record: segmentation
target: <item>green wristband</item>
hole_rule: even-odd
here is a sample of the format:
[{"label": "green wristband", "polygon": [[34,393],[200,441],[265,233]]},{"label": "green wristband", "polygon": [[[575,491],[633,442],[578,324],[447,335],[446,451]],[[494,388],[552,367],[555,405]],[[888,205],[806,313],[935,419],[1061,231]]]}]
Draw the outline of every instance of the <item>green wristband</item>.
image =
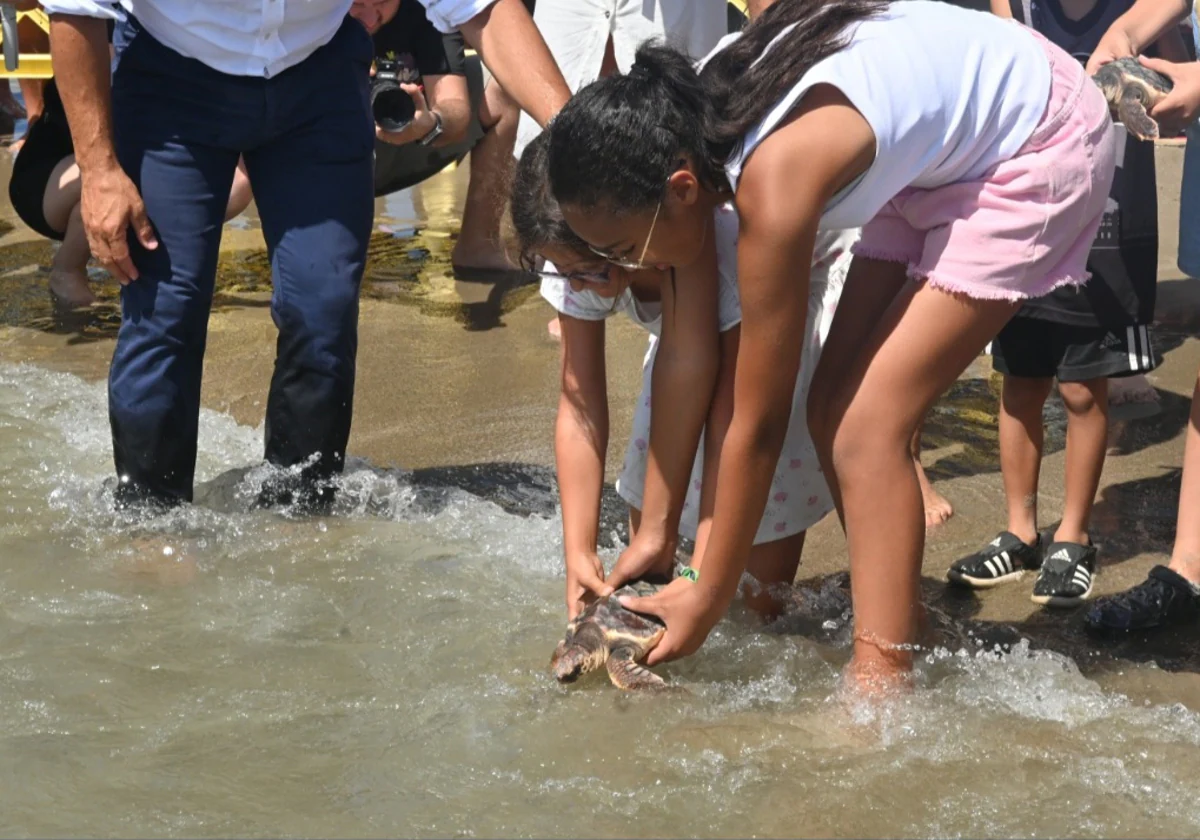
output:
[{"label": "green wristband", "polygon": [[694,583],[698,582],[699,576],[699,572],[694,568],[689,566],[682,569],[679,574],[680,577],[687,579]]}]

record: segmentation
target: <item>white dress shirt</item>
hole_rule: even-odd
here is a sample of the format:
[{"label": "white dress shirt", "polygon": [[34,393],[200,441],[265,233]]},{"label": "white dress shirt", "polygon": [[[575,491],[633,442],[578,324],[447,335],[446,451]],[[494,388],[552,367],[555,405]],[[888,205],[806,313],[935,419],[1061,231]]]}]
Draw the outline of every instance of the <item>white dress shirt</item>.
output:
[{"label": "white dress shirt", "polygon": [[[232,75],[272,77],[299,63],[333,38],[348,12],[352,0],[42,0],[45,12],[112,19],[119,18],[118,6],[134,16],[155,39],[184,56],[196,59],[220,72]],[[484,10],[493,0],[420,0],[427,7],[429,19],[443,32],[451,32]]]}]

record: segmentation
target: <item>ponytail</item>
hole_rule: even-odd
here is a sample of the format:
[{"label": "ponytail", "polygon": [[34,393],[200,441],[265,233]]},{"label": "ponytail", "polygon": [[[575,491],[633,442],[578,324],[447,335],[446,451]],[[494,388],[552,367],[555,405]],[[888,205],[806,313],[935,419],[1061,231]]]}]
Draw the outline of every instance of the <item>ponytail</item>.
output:
[{"label": "ponytail", "polygon": [[714,120],[709,100],[688,55],[670,47],[648,42],[639,47],[630,73],[603,78],[586,86],[567,103],[547,130],[550,135],[548,170],[554,197],[561,203],[588,207],[603,206],[614,212],[634,212],[652,207],[663,197],[668,179],[687,157],[702,185],[718,190],[727,184],[720,166],[709,154],[706,139]]}]

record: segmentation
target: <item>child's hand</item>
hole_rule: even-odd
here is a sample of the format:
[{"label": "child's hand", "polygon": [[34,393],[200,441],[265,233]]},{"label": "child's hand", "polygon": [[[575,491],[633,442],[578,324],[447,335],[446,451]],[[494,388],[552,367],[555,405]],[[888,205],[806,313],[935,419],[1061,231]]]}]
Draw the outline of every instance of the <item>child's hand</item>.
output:
[{"label": "child's hand", "polygon": [[1100,67],[1117,59],[1137,55],[1137,50],[1130,37],[1121,27],[1112,27],[1106,33],[1090,56],[1086,66],[1087,75],[1094,75]]},{"label": "child's hand", "polygon": [[568,620],[572,620],[590,603],[598,597],[605,597],[613,592],[614,588],[605,582],[603,565],[597,554],[590,552],[584,553],[568,554],[566,561],[566,600]]},{"label": "child's hand", "polygon": [[608,583],[614,590],[631,581],[636,580],[652,572],[658,572],[668,576],[673,568],[675,549],[675,544],[664,541],[643,537],[648,529],[642,529],[627,548],[621,555],[608,578]]},{"label": "child's hand", "polygon": [[1150,116],[1160,124],[1160,136],[1172,136],[1180,133],[1195,120],[1200,107],[1200,62],[1175,63],[1142,56],[1139,61],[1145,66],[1168,77],[1173,82],[1173,88],[1150,112]]},{"label": "child's hand", "polygon": [[647,657],[646,664],[650,666],[689,655],[699,649],[728,606],[732,597],[725,598],[711,587],[680,577],[654,595],[646,597],[624,597],[619,600],[628,610],[658,616],[667,626],[666,633]]}]

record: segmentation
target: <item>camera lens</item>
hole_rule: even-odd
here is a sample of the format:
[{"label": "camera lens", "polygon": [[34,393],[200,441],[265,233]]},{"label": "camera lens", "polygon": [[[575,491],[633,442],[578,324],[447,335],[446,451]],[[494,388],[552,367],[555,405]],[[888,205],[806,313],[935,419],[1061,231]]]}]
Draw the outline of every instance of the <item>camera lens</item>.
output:
[{"label": "camera lens", "polygon": [[375,122],[385,131],[394,132],[402,131],[415,118],[415,106],[411,97],[395,82],[389,81],[377,84],[372,91],[372,111]]}]

